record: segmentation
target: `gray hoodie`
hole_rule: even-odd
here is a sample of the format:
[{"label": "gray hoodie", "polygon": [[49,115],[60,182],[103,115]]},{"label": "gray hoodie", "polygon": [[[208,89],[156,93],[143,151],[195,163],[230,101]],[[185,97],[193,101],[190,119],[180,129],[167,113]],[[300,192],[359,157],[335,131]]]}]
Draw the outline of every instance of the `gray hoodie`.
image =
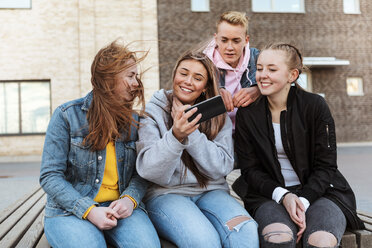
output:
[{"label": "gray hoodie", "polygon": [[[219,189],[229,191],[225,176],[232,171],[234,162],[233,155],[232,126],[230,118],[226,118],[225,124],[214,140],[208,140],[205,134],[197,130],[190,134],[186,140],[182,143],[177,140],[172,133],[172,129],[167,129],[167,123],[170,116],[169,102],[166,95],[173,91],[158,90],[152,97],[150,101],[146,106],[147,117],[141,119],[141,126],[139,130],[139,139],[136,144],[137,148],[137,162],[136,166],[139,175],[152,183],[143,201],[147,201],[160,195],[171,193],[192,196],[208,191]],[[189,154],[190,154],[199,170],[200,171],[211,178],[206,188],[201,188],[192,172],[188,169],[185,177],[181,178],[185,166],[181,159],[182,152],[186,149]]]}]

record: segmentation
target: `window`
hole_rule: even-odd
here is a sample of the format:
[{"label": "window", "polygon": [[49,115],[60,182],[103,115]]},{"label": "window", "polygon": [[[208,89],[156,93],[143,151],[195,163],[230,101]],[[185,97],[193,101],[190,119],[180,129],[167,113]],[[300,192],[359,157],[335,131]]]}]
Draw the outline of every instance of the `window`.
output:
[{"label": "window", "polygon": [[305,12],[304,7],[304,0],[252,0],[252,11],[255,12],[274,12],[293,13],[303,13]]},{"label": "window", "polygon": [[50,100],[50,81],[0,81],[0,135],[29,134],[36,134],[45,133],[49,122],[51,113]]},{"label": "window", "polygon": [[343,5],[344,13],[349,14],[360,14],[360,9],[359,0],[343,0]]},{"label": "window", "polygon": [[347,94],[350,96],[362,96],[364,95],[363,88],[363,82],[362,78],[356,77],[349,77],[351,78],[347,78],[346,84],[347,90]]},{"label": "window", "polygon": [[17,8],[26,9],[30,9],[31,7],[31,0],[0,0],[0,8],[14,9]]},{"label": "window", "polygon": [[191,0],[191,11],[194,12],[209,12],[210,10],[209,4],[209,0]]},{"label": "window", "polygon": [[307,91],[311,92],[312,90],[311,78],[311,74],[310,73],[302,72],[299,77],[297,81],[297,82],[301,87]]}]

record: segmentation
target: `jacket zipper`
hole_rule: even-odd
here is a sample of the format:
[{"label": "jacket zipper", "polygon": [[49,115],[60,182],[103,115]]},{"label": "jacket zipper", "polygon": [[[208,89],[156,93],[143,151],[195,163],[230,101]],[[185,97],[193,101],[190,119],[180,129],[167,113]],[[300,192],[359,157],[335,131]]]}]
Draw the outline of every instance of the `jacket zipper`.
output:
[{"label": "jacket zipper", "polygon": [[327,140],[327,147],[330,148],[329,135],[329,127],[327,123],[326,125],[326,130],[327,138],[326,136]]},{"label": "jacket zipper", "polygon": [[292,154],[291,149],[291,148],[288,136],[287,122],[285,122],[285,127],[286,139],[288,147],[290,154],[291,155]]}]

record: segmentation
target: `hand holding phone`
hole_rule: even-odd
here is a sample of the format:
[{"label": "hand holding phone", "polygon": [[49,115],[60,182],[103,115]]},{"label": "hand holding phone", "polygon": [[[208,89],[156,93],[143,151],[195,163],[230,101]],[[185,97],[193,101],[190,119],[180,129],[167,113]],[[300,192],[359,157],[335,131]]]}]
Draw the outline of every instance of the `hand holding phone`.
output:
[{"label": "hand holding phone", "polygon": [[196,116],[195,119],[190,122],[189,119],[197,110],[197,108],[192,109],[186,113],[185,110],[191,106],[189,105],[184,105],[178,109],[174,115],[173,121],[172,132],[174,136],[178,141],[182,143],[185,138],[190,134],[196,130],[200,126],[197,123],[201,117],[201,114]]},{"label": "hand holding phone", "polygon": [[196,123],[198,124],[207,120],[224,113],[226,112],[226,109],[223,101],[221,95],[216,95],[218,96],[213,97],[194,105],[184,111],[187,112],[196,107],[197,111],[187,120],[190,122],[197,116],[201,113],[202,115],[201,119]]}]

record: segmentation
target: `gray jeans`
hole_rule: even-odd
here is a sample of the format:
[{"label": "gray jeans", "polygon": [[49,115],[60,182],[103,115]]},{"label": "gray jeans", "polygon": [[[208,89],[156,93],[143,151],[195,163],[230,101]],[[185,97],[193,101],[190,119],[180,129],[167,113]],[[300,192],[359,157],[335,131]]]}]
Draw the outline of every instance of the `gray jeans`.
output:
[{"label": "gray jeans", "polygon": [[[255,214],[254,218],[259,225],[258,230],[260,238],[260,247],[265,247],[269,248],[273,247],[277,248],[286,247],[296,247],[296,236],[298,229],[295,223],[291,219],[284,206],[278,204],[272,200],[265,203],[258,208]],[[302,247],[313,247],[308,242],[309,236],[316,231],[325,231],[333,234],[337,238],[338,246],[346,228],[346,219],[342,211],[337,205],[327,198],[321,197],[312,204],[309,207],[306,212],[306,229],[302,237]],[[281,223],[286,225],[291,229],[293,236],[291,241],[283,243],[272,243],[264,240],[262,233],[263,229],[273,223]]]}]

